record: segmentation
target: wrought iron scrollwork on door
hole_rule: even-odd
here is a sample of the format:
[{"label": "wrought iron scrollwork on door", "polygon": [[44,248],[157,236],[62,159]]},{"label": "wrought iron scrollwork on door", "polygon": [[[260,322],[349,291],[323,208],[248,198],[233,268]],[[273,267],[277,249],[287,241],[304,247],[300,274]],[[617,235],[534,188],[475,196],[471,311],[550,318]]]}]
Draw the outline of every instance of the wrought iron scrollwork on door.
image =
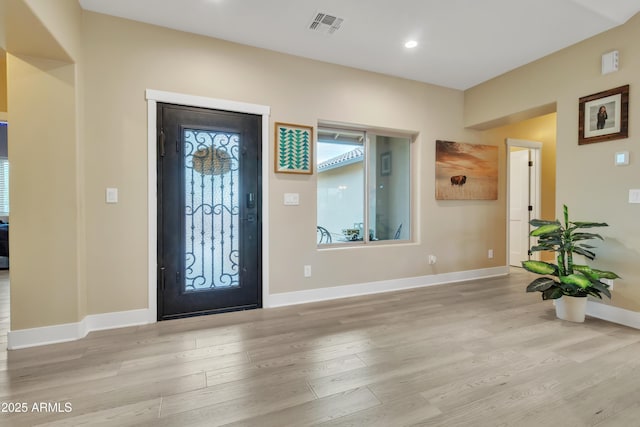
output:
[{"label": "wrought iron scrollwork on door", "polygon": [[185,292],[234,287],[239,286],[238,249],[238,234],[240,208],[238,191],[239,177],[239,134],[207,130],[185,129],[183,134],[185,165],[185,227],[186,235]]}]

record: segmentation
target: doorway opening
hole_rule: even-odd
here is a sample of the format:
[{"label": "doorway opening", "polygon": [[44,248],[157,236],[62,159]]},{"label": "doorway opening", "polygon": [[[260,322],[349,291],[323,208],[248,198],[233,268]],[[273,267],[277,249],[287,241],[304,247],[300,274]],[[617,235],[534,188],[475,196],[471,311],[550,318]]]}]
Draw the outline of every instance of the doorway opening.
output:
[{"label": "doorway opening", "polygon": [[542,142],[521,140],[507,138],[507,168],[508,172],[507,211],[508,226],[507,235],[508,261],[510,266],[520,267],[523,260],[536,259],[537,253],[532,254],[529,250],[533,241],[529,234],[531,229],[529,223],[531,219],[540,218],[541,206],[541,156]]},{"label": "doorway opening", "polygon": [[[158,183],[157,166],[159,152],[157,144],[158,138],[158,105],[164,103],[179,106],[215,110],[230,113],[238,113],[258,116],[258,131],[262,142],[258,144],[260,168],[263,172],[258,181],[258,191],[265,196],[259,205],[257,199],[246,194],[238,201],[245,206],[255,205],[259,212],[260,221],[258,226],[261,237],[259,258],[256,262],[260,264],[260,291],[263,307],[269,307],[268,298],[269,294],[268,247],[269,242],[268,225],[269,221],[268,212],[268,172],[270,163],[269,150],[269,123],[270,107],[266,106],[176,93],[152,90],[146,90],[148,118],[148,225],[149,240],[148,255],[148,314],[150,322],[155,322],[160,312],[158,305],[158,280],[160,276],[158,260],[158,251],[159,243],[157,238],[158,230],[161,225],[158,220],[159,213],[157,187]],[[196,309],[192,314],[201,314],[218,311],[215,307],[212,311]],[[196,169],[208,170],[208,164],[205,160]],[[196,129],[192,126],[182,126],[181,132]],[[175,280],[175,275],[169,279]],[[249,215],[245,219],[250,220]]]},{"label": "doorway opening", "polygon": [[158,320],[228,311],[258,308],[262,305],[260,264],[261,238],[259,225],[261,221],[260,210],[262,195],[258,186],[262,175],[260,159],[261,133],[261,118],[257,115],[158,103],[158,116]]}]

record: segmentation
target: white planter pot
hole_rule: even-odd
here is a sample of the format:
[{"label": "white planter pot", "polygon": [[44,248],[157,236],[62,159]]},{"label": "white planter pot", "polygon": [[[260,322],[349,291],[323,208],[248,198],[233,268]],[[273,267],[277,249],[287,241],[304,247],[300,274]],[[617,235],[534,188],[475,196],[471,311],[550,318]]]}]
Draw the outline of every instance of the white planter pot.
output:
[{"label": "white planter pot", "polygon": [[585,317],[587,297],[573,297],[565,295],[558,299],[554,300],[555,304],[556,314],[559,319],[575,322],[584,323]]}]

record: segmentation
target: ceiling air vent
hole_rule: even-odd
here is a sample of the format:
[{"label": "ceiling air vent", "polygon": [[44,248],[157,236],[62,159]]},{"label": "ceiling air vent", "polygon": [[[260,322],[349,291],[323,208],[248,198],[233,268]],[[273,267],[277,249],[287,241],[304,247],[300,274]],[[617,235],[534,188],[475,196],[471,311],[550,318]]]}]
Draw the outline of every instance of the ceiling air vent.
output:
[{"label": "ceiling air vent", "polygon": [[315,31],[320,32],[326,34],[332,34],[339,29],[344,19],[324,13],[317,13],[315,17],[309,26],[309,29]]}]

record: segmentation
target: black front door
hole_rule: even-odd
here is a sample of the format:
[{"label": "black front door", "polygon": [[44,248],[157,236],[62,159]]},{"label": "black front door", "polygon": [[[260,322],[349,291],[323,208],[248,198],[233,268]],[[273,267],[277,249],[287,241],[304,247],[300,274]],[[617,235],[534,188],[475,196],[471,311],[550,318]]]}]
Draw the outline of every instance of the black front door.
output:
[{"label": "black front door", "polygon": [[262,307],[261,259],[261,116],[248,114],[164,104],[158,104],[158,313],[158,320],[217,312]]}]

